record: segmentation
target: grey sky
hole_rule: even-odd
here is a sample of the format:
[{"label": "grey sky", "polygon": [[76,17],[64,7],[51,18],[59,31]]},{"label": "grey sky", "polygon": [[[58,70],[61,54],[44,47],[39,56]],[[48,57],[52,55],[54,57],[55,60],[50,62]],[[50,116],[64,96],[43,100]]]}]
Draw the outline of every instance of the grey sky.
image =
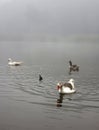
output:
[{"label": "grey sky", "polygon": [[99,33],[99,0],[0,0],[0,35],[1,39],[3,37],[16,35],[21,37],[22,36],[38,34],[57,35],[63,35],[82,34],[92,34]]}]

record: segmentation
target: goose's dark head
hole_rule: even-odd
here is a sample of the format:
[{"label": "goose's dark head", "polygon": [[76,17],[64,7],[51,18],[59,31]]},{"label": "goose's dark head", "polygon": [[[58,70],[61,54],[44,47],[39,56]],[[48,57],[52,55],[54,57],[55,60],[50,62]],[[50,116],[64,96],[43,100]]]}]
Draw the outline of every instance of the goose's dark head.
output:
[{"label": "goose's dark head", "polygon": [[71,67],[72,65],[72,61],[70,59],[69,63]]}]

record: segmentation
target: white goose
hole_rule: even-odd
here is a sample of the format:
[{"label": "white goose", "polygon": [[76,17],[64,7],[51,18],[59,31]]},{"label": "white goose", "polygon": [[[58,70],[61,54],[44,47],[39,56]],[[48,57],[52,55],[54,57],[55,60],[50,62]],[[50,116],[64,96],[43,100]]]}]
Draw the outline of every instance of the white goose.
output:
[{"label": "white goose", "polygon": [[74,84],[74,79],[70,79],[67,83],[61,84],[63,83],[58,83],[57,86],[59,93],[68,94],[75,93],[76,91]]},{"label": "white goose", "polygon": [[12,59],[10,57],[8,60],[8,65],[14,66],[18,66],[22,64],[22,62],[16,61],[12,61]]}]

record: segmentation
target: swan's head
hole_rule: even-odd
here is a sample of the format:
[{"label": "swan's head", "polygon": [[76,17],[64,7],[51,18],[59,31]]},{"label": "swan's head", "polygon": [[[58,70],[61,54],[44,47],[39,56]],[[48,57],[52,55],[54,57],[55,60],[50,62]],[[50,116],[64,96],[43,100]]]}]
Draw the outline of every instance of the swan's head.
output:
[{"label": "swan's head", "polygon": [[57,82],[57,88],[58,90],[61,89],[62,85],[63,84],[59,82],[58,84]]},{"label": "swan's head", "polygon": [[12,59],[10,58],[8,58],[8,61],[12,61]]},{"label": "swan's head", "polygon": [[70,79],[69,82],[70,83],[74,83],[74,79]]}]

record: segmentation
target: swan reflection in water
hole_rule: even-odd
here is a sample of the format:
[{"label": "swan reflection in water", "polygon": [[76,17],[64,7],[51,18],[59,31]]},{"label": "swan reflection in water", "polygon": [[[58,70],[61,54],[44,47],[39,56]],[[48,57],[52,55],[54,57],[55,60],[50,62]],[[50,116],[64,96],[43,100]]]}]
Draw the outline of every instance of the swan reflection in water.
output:
[{"label": "swan reflection in water", "polygon": [[[56,106],[58,107],[62,107],[62,103],[63,103],[64,96],[66,96],[66,94],[60,93],[59,94],[59,99],[58,97]],[[68,100],[72,100],[72,98],[67,98]]]},{"label": "swan reflection in water", "polygon": [[59,98],[57,100],[57,107],[62,107],[63,98],[64,94],[60,93],[59,94]]}]

